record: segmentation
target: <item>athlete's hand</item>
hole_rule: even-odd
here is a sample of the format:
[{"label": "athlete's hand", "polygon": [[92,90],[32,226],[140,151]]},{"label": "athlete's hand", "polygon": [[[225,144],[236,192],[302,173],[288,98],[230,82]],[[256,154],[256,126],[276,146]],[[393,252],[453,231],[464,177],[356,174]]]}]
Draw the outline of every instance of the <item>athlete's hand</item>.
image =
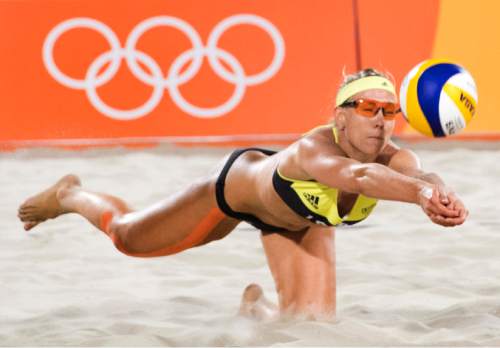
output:
[{"label": "athlete's hand", "polygon": [[457,217],[453,218],[445,218],[441,216],[435,216],[434,219],[440,222],[441,225],[448,226],[454,226],[459,225],[464,223],[467,218],[469,214],[468,210],[465,207],[463,203],[454,192],[448,189],[447,192],[447,196],[448,202],[447,207],[453,210],[457,213]]},{"label": "athlete's hand", "polygon": [[435,223],[440,225],[449,227],[459,225],[463,223],[467,217],[468,213],[463,204],[453,192],[440,185],[430,185],[425,187],[420,191],[419,198],[419,204],[430,219]]}]

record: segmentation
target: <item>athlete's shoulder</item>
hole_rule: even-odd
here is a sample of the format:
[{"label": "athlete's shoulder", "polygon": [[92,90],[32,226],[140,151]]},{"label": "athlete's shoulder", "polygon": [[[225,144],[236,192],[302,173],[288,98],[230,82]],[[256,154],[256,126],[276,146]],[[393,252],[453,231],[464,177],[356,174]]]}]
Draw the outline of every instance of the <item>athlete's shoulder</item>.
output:
[{"label": "athlete's shoulder", "polygon": [[333,134],[333,127],[335,127],[331,124],[322,124],[324,125],[319,125],[313,128],[302,134],[302,137],[308,137],[313,136]]},{"label": "athlete's shoulder", "polygon": [[381,151],[377,158],[376,162],[381,164],[388,165],[391,160],[401,149],[400,147],[391,140],[387,143],[387,144]]},{"label": "athlete's shoulder", "polygon": [[420,168],[420,160],[418,156],[415,152],[410,149],[406,148],[402,148],[398,146],[394,146],[393,149],[388,152],[388,160],[387,165],[392,168],[397,170],[400,168]]},{"label": "athlete's shoulder", "polygon": [[305,134],[299,139],[298,150],[304,150],[310,154],[321,154],[338,155],[343,156],[345,155],[338,145],[338,141],[337,137],[336,130],[332,124],[326,124],[314,128]]}]

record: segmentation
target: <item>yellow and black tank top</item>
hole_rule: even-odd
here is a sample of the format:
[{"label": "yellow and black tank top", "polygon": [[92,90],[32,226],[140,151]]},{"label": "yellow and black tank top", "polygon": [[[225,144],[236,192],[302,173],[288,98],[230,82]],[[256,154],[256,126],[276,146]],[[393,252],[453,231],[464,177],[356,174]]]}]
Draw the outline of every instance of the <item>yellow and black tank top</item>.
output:
[{"label": "yellow and black tank top", "polygon": [[[297,214],[317,224],[328,226],[334,226],[344,224],[351,225],[364,220],[371,212],[377,203],[377,199],[359,195],[349,213],[342,217],[338,213],[338,189],[324,185],[314,180],[300,180],[289,178],[281,174],[277,167],[273,176],[273,187],[285,203]],[[335,127],[333,130],[333,134],[336,144],[338,140]]]}]

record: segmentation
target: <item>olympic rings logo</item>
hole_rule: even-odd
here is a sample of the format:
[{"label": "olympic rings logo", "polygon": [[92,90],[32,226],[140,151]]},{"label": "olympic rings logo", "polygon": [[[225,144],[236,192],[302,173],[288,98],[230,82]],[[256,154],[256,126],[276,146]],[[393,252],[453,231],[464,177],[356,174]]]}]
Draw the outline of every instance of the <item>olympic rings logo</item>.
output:
[{"label": "olympic rings logo", "polygon": [[[172,16],[159,16],[146,19],[134,27],[127,38],[125,48],[121,47],[120,41],[112,29],[105,24],[92,18],[78,17],[61,22],[48,33],[43,45],[43,60],[46,68],[51,76],[62,85],[74,89],[84,90],[91,104],[101,113],[113,119],[128,120],[139,118],[151,112],[161,101],[165,89],[167,89],[173,101],[182,111],[195,117],[204,118],[212,118],[219,117],[233,110],[243,98],[247,87],[263,83],[271,78],[279,71],[285,57],[285,44],[280,32],[271,22],[259,16],[251,14],[239,14],[228,17],[217,24],[209,35],[206,46],[204,46],[199,34],[190,24],[183,20]],[[92,29],[103,35],[109,44],[110,50],[101,54],[89,65],[84,79],[75,79],[63,73],[55,63],[53,53],[55,43],[63,33],[76,28],[85,28]],[[274,45],[274,55],[271,63],[266,69],[253,75],[247,75],[239,61],[229,52],[216,46],[223,33],[230,28],[241,24],[247,24],[259,27],[269,35]],[[110,81],[120,68],[122,58],[126,61],[128,67],[134,76],[145,84],[154,87],[151,96],[144,104],[134,109],[122,110],[107,105],[98,95],[96,89]],[[203,108],[192,104],[183,97],[179,90],[179,86],[188,82],[197,74],[202,65],[204,57],[207,57],[210,66],[219,77],[235,86],[232,96],[221,105],[211,108]],[[192,44],[192,48],[185,51],[174,60],[165,76],[157,62],[148,54],[136,48],[137,42],[146,31],[159,26],[173,27],[185,34]],[[224,62],[233,71],[228,71],[220,61]],[[110,64],[100,75],[99,71],[107,64]],[[142,69],[139,63],[147,67],[149,73]],[[189,66],[181,73],[183,66],[189,62]]]}]

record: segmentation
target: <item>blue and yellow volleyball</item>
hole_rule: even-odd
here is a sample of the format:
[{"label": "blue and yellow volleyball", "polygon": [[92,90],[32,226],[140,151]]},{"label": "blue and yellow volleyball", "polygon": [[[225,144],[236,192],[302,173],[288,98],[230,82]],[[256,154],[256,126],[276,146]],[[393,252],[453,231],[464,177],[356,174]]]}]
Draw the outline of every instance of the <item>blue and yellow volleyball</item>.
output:
[{"label": "blue and yellow volleyball", "polygon": [[433,137],[443,137],[458,133],[468,124],[475,115],[478,98],[476,84],[470,73],[462,67],[454,63],[442,60],[432,59],[420,63],[410,70],[402,82],[400,90],[400,101],[403,114],[408,123],[415,129],[425,135]]}]

